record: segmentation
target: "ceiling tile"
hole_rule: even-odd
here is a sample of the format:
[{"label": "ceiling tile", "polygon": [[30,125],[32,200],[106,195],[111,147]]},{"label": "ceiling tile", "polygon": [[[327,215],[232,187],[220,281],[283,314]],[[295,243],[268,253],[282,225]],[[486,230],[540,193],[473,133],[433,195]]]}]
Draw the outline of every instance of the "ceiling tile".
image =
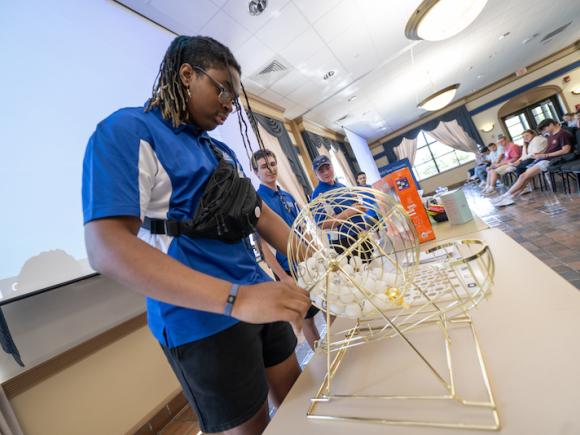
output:
[{"label": "ceiling tile", "polygon": [[308,28],[306,31],[290,42],[290,44],[281,51],[282,56],[295,66],[305,59],[309,58],[317,52],[327,47],[326,46],[322,39],[318,35],[313,28]]},{"label": "ceiling tile", "polygon": [[261,15],[253,16],[249,14],[248,4],[249,2],[245,0],[232,0],[224,5],[223,10],[236,21],[243,26],[253,34],[267,24],[270,20],[279,18],[282,10],[289,0],[269,0],[267,8]]},{"label": "ceiling tile", "polygon": [[250,32],[231,18],[231,17],[224,12],[220,11],[201,29],[200,33],[214,38],[230,48],[234,52],[244,44],[251,36]]},{"label": "ceiling tile", "polygon": [[314,23],[323,16],[339,5],[343,0],[318,0],[314,1],[310,0],[293,0],[294,4],[295,4],[310,23]]},{"label": "ceiling tile", "polygon": [[[209,0],[199,0],[192,2],[185,0],[151,0],[148,5],[147,8],[153,11],[157,14],[158,22],[170,28],[178,34],[193,35],[199,34],[201,28],[216,14],[219,9],[215,4]],[[169,24],[166,23],[169,19]]]},{"label": "ceiling tile", "polygon": [[280,51],[287,47],[291,42],[309,28],[309,24],[293,3],[288,3],[281,11],[281,15],[271,20],[255,34],[261,41],[275,51]]},{"label": "ceiling tile", "polygon": [[235,57],[240,63],[242,67],[242,72],[243,76],[250,76],[257,72],[260,68],[264,67],[269,60],[274,57],[274,52],[266,46],[255,37],[250,37],[241,47],[234,52]]},{"label": "ceiling tile", "polygon": [[270,88],[272,90],[283,96],[287,96],[289,94],[293,92],[305,83],[309,78],[297,70],[292,70],[285,76],[272,85]]}]

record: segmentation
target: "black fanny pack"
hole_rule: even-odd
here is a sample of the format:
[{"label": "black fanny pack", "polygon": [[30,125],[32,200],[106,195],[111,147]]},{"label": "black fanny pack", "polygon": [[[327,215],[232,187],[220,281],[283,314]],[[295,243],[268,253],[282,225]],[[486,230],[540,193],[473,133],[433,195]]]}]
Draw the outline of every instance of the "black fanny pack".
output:
[{"label": "black fanny pack", "polygon": [[262,201],[253,186],[250,179],[239,175],[236,164],[226,162],[222,152],[210,141],[210,146],[218,161],[218,165],[208,181],[195,216],[193,220],[187,221],[168,220],[145,217],[142,227],[147,229],[153,234],[166,234],[170,236],[178,236],[183,235],[221,240],[230,243],[237,242],[253,233],[261,213]]}]

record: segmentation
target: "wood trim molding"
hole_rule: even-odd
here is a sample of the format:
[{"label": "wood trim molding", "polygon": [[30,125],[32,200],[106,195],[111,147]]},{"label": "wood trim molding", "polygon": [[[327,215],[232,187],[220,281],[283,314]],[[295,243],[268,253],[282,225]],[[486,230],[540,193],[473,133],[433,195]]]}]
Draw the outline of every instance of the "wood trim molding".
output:
[{"label": "wood trim molding", "polygon": [[291,128],[291,133],[294,137],[295,142],[304,161],[306,171],[310,180],[312,186],[316,186],[317,182],[317,179],[312,168],[312,161],[302,137],[300,128],[296,120],[288,121]]},{"label": "wood trim molding", "polygon": [[[252,109],[255,112],[269,117],[286,123],[286,118],[284,117],[284,113],[286,109],[282,107],[264,99],[256,95],[248,93],[248,98],[250,102]],[[241,98],[242,103],[245,107],[245,102],[243,98]]]},{"label": "wood trim molding", "polygon": [[[476,100],[494,91],[519,79],[514,73],[504,77],[476,92],[471,94],[440,110],[423,117],[380,138],[372,142],[368,147],[372,148],[378,145],[410,130],[426,122],[460,106]],[[527,66],[528,74],[544,67],[580,50],[580,39],[573,43],[554,53],[542,59]]]},{"label": "wood trim molding", "polygon": [[320,125],[312,121],[299,117],[301,118],[296,118],[297,123],[300,131],[308,131],[330,139],[342,142],[345,142],[345,135]]},{"label": "wood trim molding", "polygon": [[64,352],[51,358],[48,360],[4,382],[2,386],[8,399],[11,399],[41,382],[46,379],[64,370],[81,360],[118,340],[147,325],[147,318],[146,313],[142,313]]}]

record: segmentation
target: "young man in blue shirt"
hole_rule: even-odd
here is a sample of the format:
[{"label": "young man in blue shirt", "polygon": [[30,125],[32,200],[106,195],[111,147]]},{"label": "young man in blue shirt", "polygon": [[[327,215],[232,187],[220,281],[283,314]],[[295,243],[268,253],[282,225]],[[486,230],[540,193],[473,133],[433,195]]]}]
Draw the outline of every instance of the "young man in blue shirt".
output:
[{"label": "young man in blue shirt", "polygon": [[[369,227],[364,215],[367,211],[367,198],[363,198],[363,202],[359,202],[356,198],[349,199],[350,195],[346,193],[344,198],[336,202],[323,213],[319,213],[315,217],[322,229],[330,230],[330,244],[333,249],[340,254],[352,246],[357,240],[359,233]],[[333,164],[326,155],[320,155],[313,160],[313,168],[319,181],[312,195],[312,201],[322,194],[337,189],[347,187],[335,180]],[[371,244],[364,242],[352,253],[358,255],[365,261],[370,259],[372,252]]]},{"label": "young man in blue shirt", "polygon": [[[195,236],[173,231],[192,221],[218,166],[231,172],[242,171],[234,152],[224,144],[210,138],[207,132],[224,123],[239,95],[241,68],[228,48],[209,37],[178,36],[171,44],[162,62],[153,94],[144,107],[121,109],[99,123],[87,146],[83,168],[83,208],[87,251],[93,268],[147,296],[148,323],[177,376],[204,432],[260,434],[269,422],[268,397],[278,407],[300,372],[294,352],[296,338],[288,322],[299,329],[310,302],[307,292],[290,282],[273,282],[256,262],[248,237],[227,241],[217,238]],[[277,249],[284,249],[290,234],[286,223],[266,205],[256,208],[256,227],[261,237]],[[162,224],[155,227],[146,224],[154,221]]]},{"label": "young man in blue shirt", "polygon": [[[293,196],[289,193],[283,190],[277,185],[278,175],[277,159],[275,154],[270,150],[265,149],[254,152],[251,163],[252,167],[261,184],[257,191],[263,201],[291,227],[299,212],[299,208]],[[276,256],[272,255],[269,247],[262,244],[262,250],[267,264],[280,281],[292,280],[288,260],[285,254],[286,251],[276,251]],[[320,336],[314,321],[314,316],[319,312],[318,308],[311,306],[306,314],[304,322],[303,331],[306,340],[312,349],[314,349],[315,341],[319,340]]]}]

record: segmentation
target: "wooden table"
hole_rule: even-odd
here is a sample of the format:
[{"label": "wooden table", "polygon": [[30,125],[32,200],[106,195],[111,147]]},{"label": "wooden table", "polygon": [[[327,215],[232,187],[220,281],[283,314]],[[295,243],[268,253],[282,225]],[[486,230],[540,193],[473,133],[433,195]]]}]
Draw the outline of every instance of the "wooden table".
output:
[{"label": "wooden table", "polygon": [[[473,312],[473,316],[487,365],[502,424],[501,434],[524,435],[580,434],[580,292],[517,243],[498,229],[488,229],[468,234],[462,234],[461,238],[481,239],[490,245],[496,264],[494,293]],[[484,432],[460,429],[455,430],[418,427],[387,426],[364,423],[325,421],[306,419],[306,412],[326,372],[325,353],[318,350],[297,381],[265,432],[266,435],[383,434],[471,434]],[[408,372],[423,364],[414,359],[409,359],[409,349],[394,340],[387,340],[350,349],[336,377],[338,386],[358,386],[372,388],[382,383],[386,387],[424,389],[426,380],[419,376],[409,378]],[[454,346],[462,351],[464,347],[459,339]],[[337,319],[336,326],[349,320]]]}]

